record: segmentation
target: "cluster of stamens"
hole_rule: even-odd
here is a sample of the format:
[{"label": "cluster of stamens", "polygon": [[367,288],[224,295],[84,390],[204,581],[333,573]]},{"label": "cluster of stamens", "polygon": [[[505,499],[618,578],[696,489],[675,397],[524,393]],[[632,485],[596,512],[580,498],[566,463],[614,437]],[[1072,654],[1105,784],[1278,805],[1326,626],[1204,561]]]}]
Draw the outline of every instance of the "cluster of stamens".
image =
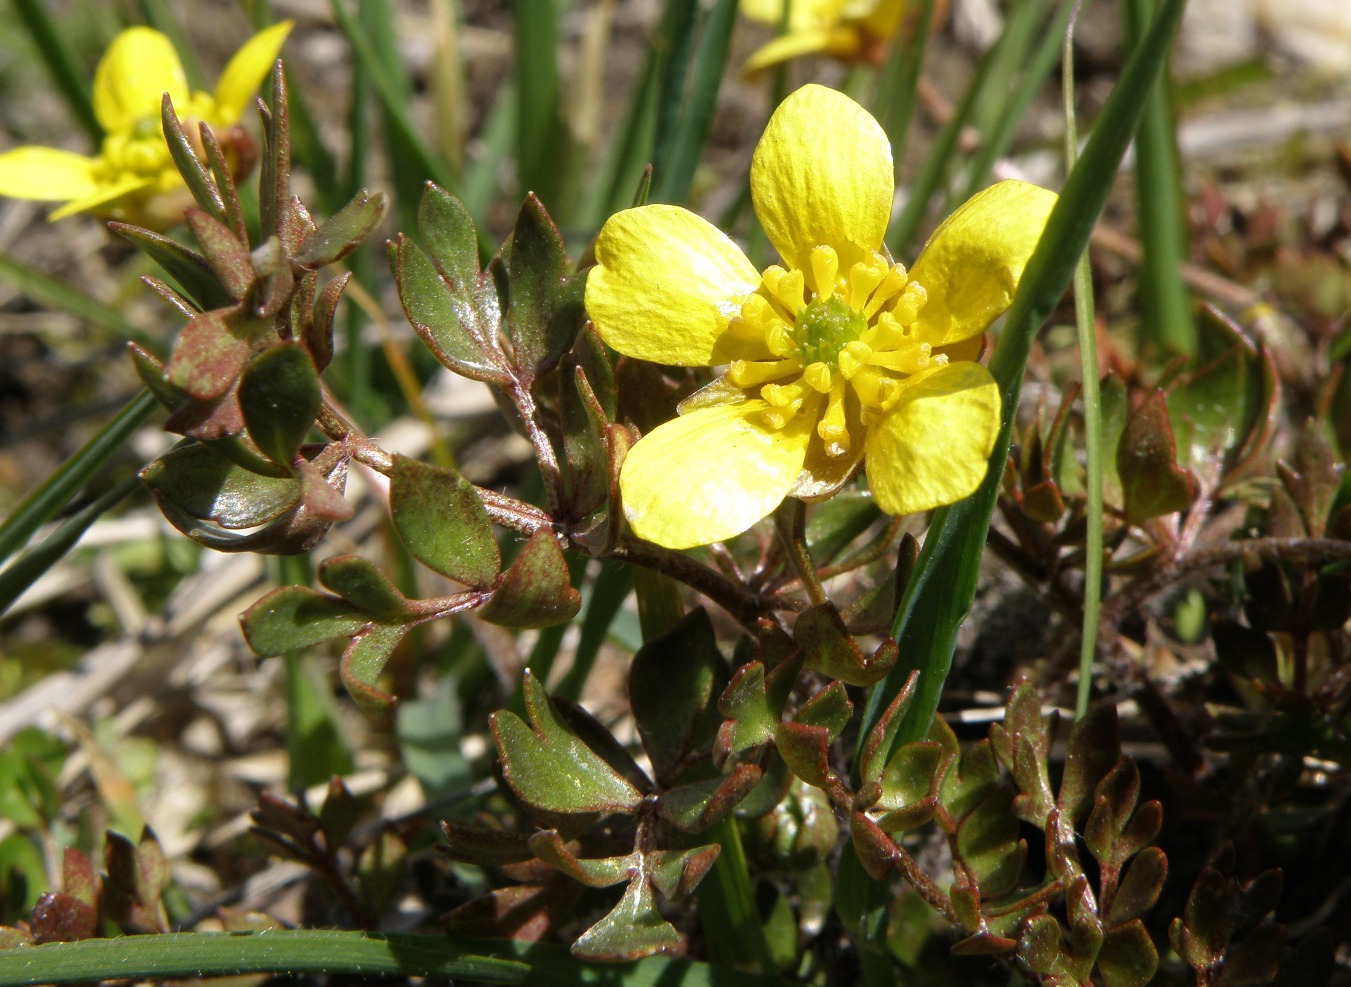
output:
[{"label": "cluster of stamens", "polygon": [[748,343],[763,342],[771,358],[733,361],[726,378],[740,388],[760,387],[760,396],[770,407],[764,414],[765,425],[780,430],[799,414],[811,415],[829,456],[845,455],[852,445],[846,421],[846,397],[850,389],[857,398],[861,424],[870,425],[899,397],[901,379],[928,367],[946,364],[946,354],[933,354],[931,344],[917,340],[912,330],[926,298],[923,286],[909,280],[905,268],[874,252],[852,265],[846,275],[839,271],[838,255],[831,246],[814,246],[807,270],[789,270],[773,265],[762,274],[760,289],[746,299],[727,327],[730,334]]}]

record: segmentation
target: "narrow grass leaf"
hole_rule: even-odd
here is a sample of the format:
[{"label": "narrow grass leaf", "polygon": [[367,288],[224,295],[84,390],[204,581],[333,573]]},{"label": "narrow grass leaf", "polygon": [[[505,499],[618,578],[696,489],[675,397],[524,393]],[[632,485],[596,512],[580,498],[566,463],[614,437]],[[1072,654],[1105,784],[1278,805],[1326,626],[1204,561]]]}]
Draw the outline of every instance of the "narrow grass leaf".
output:
[{"label": "narrow grass leaf", "polygon": [[90,73],[78,65],[64,41],[67,32],[52,21],[50,4],[44,0],[15,0],[14,5],[59,90],[93,144],[98,146],[103,138],[103,130],[93,110]]},{"label": "narrow grass leaf", "polygon": [[[687,85],[681,89],[680,114],[669,143],[662,141],[662,129],[659,122],[651,202],[681,203],[687,200],[697,165],[710,132],[719,86],[726,67],[737,6],[736,0],[717,0],[712,9],[704,18],[697,47],[690,65]],[[677,97],[669,70],[665,81],[673,87],[662,93],[662,113],[668,113],[673,100]]]},{"label": "narrow grass leaf", "polygon": [[68,552],[95,521],[139,487],[139,477],[132,475],[71,516],[40,542],[24,553],[9,567],[0,572],[0,613],[4,612],[20,595]]},{"label": "narrow grass leaf", "polygon": [[17,548],[24,544],[38,527],[55,516],[69,501],[130,439],[143,423],[148,420],[158,404],[148,391],[143,391],[130,402],[102,429],[69,458],[47,481],[27,495],[0,527],[0,563],[9,558]]},{"label": "narrow grass leaf", "polygon": [[[1165,74],[1151,85],[1144,100],[1144,109],[1135,144],[1136,193],[1142,251],[1139,279],[1144,338],[1154,342],[1170,354],[1194,355],[1197,348],[1197,329],[1190,298],[1179,269],[1187,257],[1185,210],[1175,132]],[[1127,37],[1138,45],[1143,43],[1143,29],[1156,5],[1155,0],[1127,0],[1124,6]]]},{"label": "narrow grass leaf", "polygon": [[1068,283],[1111,188],[1113,177],[1144,108],[1139,97],[1160,73],[1184,5],[1183,0],[1165,0],[1141,44],[1136,48],[1098,118],[1094,132],[1066,183],[1036,250],[1026,268],[990,367],[1004,397],[1002,426],[984,483],[972,497],[936,512],[913,576],[909,580],[893,630],[902,654],[916,657],[899,665],[870,696],[862,733],[866,736],[916,666],[921,671],[917,693],[895,742],[906,743],[923,739],[929,728],[951,661],[958,628],[973,599],[987,530],[999,488],[1025,363],[1035,332],[1056,304]]}]

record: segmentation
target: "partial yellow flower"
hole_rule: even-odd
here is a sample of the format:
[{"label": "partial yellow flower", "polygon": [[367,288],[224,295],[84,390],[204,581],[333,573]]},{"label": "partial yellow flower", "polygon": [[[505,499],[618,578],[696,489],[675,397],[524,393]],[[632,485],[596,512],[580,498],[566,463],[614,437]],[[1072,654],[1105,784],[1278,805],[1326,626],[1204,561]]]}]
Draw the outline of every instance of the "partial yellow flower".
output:
[{"label": "partial yellow flower", "polygon": [[751,76],[791,59],[810,54],[823,54],[843,60],[880,63],[886,44],[896,32],[906,5],[905,0],[741,0],[741,12],[749,18],[778,28],[788,8],[788,22],[783,33],[756,51],[745,63],[744,72]]},{"label": "partial yellow flower", "polygon": [[723,375],[682,404],[680,416],[639,439],[621,467],[620,486],[625,513],[636,535],[671,548],[687,548],[735,536],[772,512],[787,495],[817,500],[838,491],[864,460],[875,501],[888,514],[908,514],[951,503],[971,494],[981,482],[998,432],[1001,406],[997,385],[978,359],[987,327],[1007,308],[1057,196],[1020,181],[1003,181],[977,194],[940,225],[909,272],[886,256],[882,242],[895,192],[890,147],[880,126],[861,106],[838,92],[811,84],[790,95],[772,116],[753,156],[750,179],[754,210],[783,263],[759,273],[736,245],[708,222],[678,206],[652,205],[622,211],[608,220],[595,243],[596,266],[587,277],[586,307],[602,339],[621,354],[681,366],[726,365]]},{"label": "partial yellow flower", "polygon": [[48,147],[23,146],[0,155],[0,195],[66,203],[50,215],[53,220],[80,212],[162,226],[178,221],[187,202],[182,180],[173,164],[162,131],[160,115],[163,94],[168,93],[188,135],[195,136],[198,121],[210,126],[227,151],[233,147],[228,131],[240,120],[252,96],[270,70],[292,25],[288,20],[257,33],[230,59],[213,94],[190,91],[179,57],[167,37],[147,27],[133,27],[118,33],[96,68],[92,92],[95,115],[105,135],[97,158]]}]

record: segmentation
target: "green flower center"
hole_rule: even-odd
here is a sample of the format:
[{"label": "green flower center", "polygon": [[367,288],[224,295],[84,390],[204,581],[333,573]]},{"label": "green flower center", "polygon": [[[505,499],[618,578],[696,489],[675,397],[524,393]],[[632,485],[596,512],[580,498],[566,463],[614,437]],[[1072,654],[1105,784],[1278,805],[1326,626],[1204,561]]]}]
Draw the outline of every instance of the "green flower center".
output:
[{"label": "green flower center", "polygon": [[827,456],[843,456],[858,438],[849,434],[873,423],[898,399],[905,378],[950,359],[916,336],[915,325],[927,297],[923,286],[909,279],[904,267],[877,253],[868,254],[841,272],[836,251],[824,244],[812,249],[805,270],[772,266],[762,273],[760,289],[742,301],[739,312],[728,321],[728,334],[765,351],[762,357],[732,361],[726,374],[729,384],[757,393],[767,406],[762,420],[770,429],[781,429],[801,414],[812,419]]},{"label": "green flower center", "polygon": [[826,298],[816,297],[797,314],[792,335],[800,350],[804,363],[809,364],[820,362],[834,365],[841,350],[849,343],[860,339],[868,327],[865,318],[836,294]]}]

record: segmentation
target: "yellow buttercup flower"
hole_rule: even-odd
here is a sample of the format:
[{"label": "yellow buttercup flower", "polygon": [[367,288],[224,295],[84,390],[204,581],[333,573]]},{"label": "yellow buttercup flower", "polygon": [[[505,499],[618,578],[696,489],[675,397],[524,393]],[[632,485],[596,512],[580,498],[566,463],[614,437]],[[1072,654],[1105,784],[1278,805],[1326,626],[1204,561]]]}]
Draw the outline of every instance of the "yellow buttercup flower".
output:
[{"label": "yellow buttercup flower", "polygon": [[906,5],[905,0],[741,0],[741,11],[748,18],[775,26],[780,25],[788,5],[788,21],[784,33],[760,48],[746,61],[744,72],[752,76],[782,62],[808,54],[822,54],[848,61],[881,62],[886,43],[896,32]]},{"label": "yellow buttercup flower", "polygon": [[726,235],[683,207],[650,204],[610,217],[597,238],[585,305],[602,339],[621,354],[670,365],[727,367],[721,377],[682,404],[680,416],[640,438],[623,463],[619,484],[625,512],[636,535],[670,548],[687,548],[735,536],[772,512],[787,495],[817,500],[838,491],[865,458],[869,484],[879,507],[890,514],[912,513],[954,502],[972,493],[983,479],[1000,423],[1000,395],[991,374],[978,362],[985,331],[1009,304],[1057,196],[1018,180],[1001,182],[974,196],[940,225],[909,272],[882,253],[894,190],[892,157],[886,135],[865,109],[838,92],[812,84],[796,91],[773,114],[753,156],[750,178],[754,210],[783,262],[760,273]]},{"label": "yellow buttercup flower", "polygon": [[226,132],[238,122],[277,56],[292,23],[287,20],[257,33],[230,59],[212,95],[190,90],[179,58],[167,36],[146,27],[133,27],[118,33],[96,68],[92,92],[95,116],[106,134],[96,158],[50,147],[23,146],[0,155],[0,195],[66,203],[50,215],[53,220],[81,212],[163,226],[179,220],[187,192],[170,156],[161,128],[161,98],[168,93],[188,135],[195,136],[197,122],[207,123],[227,147]]}]

